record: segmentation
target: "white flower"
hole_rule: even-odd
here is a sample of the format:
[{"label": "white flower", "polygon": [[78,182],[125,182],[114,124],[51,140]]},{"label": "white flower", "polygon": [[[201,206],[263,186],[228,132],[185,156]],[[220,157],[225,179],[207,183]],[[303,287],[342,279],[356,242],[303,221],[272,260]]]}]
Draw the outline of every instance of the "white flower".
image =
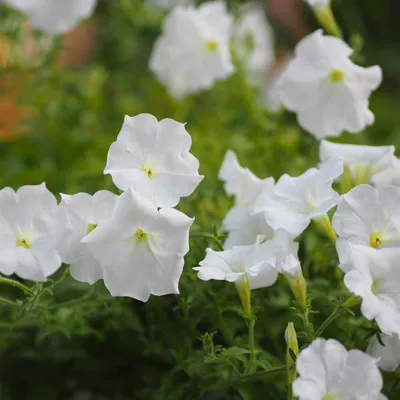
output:
[{"label": "white flower", "polygon": [[245,63],[248,79],[250,83],[256,85],[260,83],[268,70],[270,69],[275,59],[274,48],[274,43],[273,32],[266,18],[264,10],[260,4],[253,3],[249,3],[241,7],[241,14],[239,19],[235,24],[233,28],[233,38],[237,55]]},{"label": "white flower", "polygon": [[199,162],[189,151],[191,146],[191,138],[184,125],[171,119],[164,119],[158,122],[156,118],[149,114],[140,114],[133,117],[126,116],[121,130],[116,141],[111,146],[108,153],[107,164],[104,173],[111,174],[114,184],[120,189],[125,190],[131,187],[142,196],[160,207],[173,207],[178,204],[180,197],[186,197],[192,193],[203,178],[198,174]]},{"label": "white flower", "polygon": [[392,158],[392,162],[391,166],[381,172],[375,174],[372,178],[372,183],[376,186],[380,186],[391,185],[400,186],[400,161],[397,157],[393,156]]},{"label": "white flower", "polygon": [[179,6],[172,10],[163,22],[163,32],[160,38],[155,43],[150,60],[150,67],[157,77],[168,89],[172,96],[180,98],[187,94],[211,88],[215,81],[225,79],[233,73],[234,69],[231,60],[229,45],[233,20],[232,16],[227,12],[225,4],[221,1],[204,3],[197,8],[189,7],[185,8]]},{"label": "white flower", "polygon": [[337,243],[339,255],[346,252],[346,242],[371,247],[375,249],[380,249],[386,247],[393,247],[400,248],[400,188],[393,186],[389,186],[377,189],[369,185],[358,185],[346,194],[342,196],[336,212],[333,217],[332,224],[336,232],[339,236]]},{"label": "white flower", "polygon": [[394,372],[400,364],[400,340],[398,335],[394,335],[390,336],[385,334],[381,334],[381,338],[384,346],[381,345],[375,335],[371,340],[366,351],[367,353],[376,358],[379,359],[378,365],[381,369],[385,371]]},{"label": "white flower", "polygon": [[113,296],[127,296],[146,302],[151,294],[159,296],[174,293],[179,293],[178,285],[184,263],[184,255],[189,251],[188,236],[193,220],[177,210],[169,208],[158,209],[155,205],[140,196],[131,189],[127,189],[118,199],[111,218],[103,221],[88,235],[82,239],[82,243],[87,243],[90,250],[100,263],[103,269],[103,277],[105,285]]},{"label": "white flower", "polygon": [[[240,223],[230,225],[224,221],[223,225],[229,232],[228,236],[224,244],[224,248],[227,249],[237,245],[241,246],[254,244],[256,240],[257,236],[261,236],[265,241],[273,238],[275,232],[266,221],[264,213],[250,213],[249,209],[245,209],[247,214],[242,213]],[[228,214],[229,217],[232,214]]]},{"label": "white flower", "polygon": [[345,144],[334,143],[322,140],[320,146],[320,157],[321,161],[326,161],[332,158],[341,158],[345,167],[347,167],[356,183],[369,183],[375,176],[391,167],[393,163],[394,146],[372,146]]},{"label": "white flower", "polygon": [[224,227],[228,230],[239,230],[243,222],[248,219],[249,212],[248,210],[257,200],[260,195],[265,192],[270,192],[274,186],[274,179],[270,177],[264,179],[260,179],[247,168],[243,168],[239,163],[235,154],[231,149],[227,151],[219,172],[219,178],[225,182],[224,187],[227,194],[235,197],[235,205],[228,213],[224,221]]},{"label": "white flower", "polygon": [[313,168],[308,170],[299,177],[292,177],[286,174],[282,176],[276,184],[272,193],[260,196],[253,209],[254,212],[264,212],[267,222],[274,230],[281,229],[285,230],[293,235],[297,235],[306,229],[312,219],[320,217],[324,215],[339,202],[340,196],[332,188],[332,181],[341,174],[343,167],[341,161],[333,160],[321,165],[319,169]]},{"label": "white flower", "polygon": [[352,133],[357,133],[374,122],[374,115],[368,108],[368,99],[372,91],[376,89],[381,82],[382,76],[381,70],[378,66],[363,68],[353,64],[350,58],[352,50],[345,42],[335,37],[323,35],[321,30],[317,30],[302,40],[297,46],[295,52],[295,58],[290,62],[279,83],[282,103],[290,110],[296,112],[299,124],[306,130],[319,139],[329,136],[338,136],[346,130]]},{"label": "white flower", "polygon": [[60,244],[59,251],[64,262],[70,264],[71,276],[80,281],[92,284],[103,277],[103,271],[101,265],[89,250],[86,243],[82,243],[81,239],[94,230],[99,223],[111,217],[118,196],[108,191],[102,190],[96,193],[92,196],[86,193],[80,193],[73,195],[62,195],[62,201],[59,206],[68,214],[68,228],[63,239]]},{"label": "white flower", "polygon": [[310,6],[314,7],[329,6],[330,4],[330,0],[305,0]]},{"label": "white flower", "polygon": [[56,247],[64,226],[58,224],[57,210],[57,201],[53,194],[47,189],[43,182],[41,185],[29,186],[22,186],[16,192],[8,186],[0,191],[0,272],[6,275],[17,274],[20,278],[36,281],[44,281],[60,267],[62,262]]},{"label": "white flower", "polygon": [[399,252],[392,249],[384,249],[380,252],[367,247],[363,249],[359,247],[356,251],[353,247],[352,256],[353,269],[346,273],[344,278],[344,282],[349,291],[362,298],[361,311],[365,318],[369,320],[375,320],[383,333],[400,335],[400,271],[398,264]]},{"label": "white flower", "polygon": [[255,244],[248,246],[235,246],[229,250],[217,251],[208,248],[205,259],[201,262],[199,267],[194,268],[198,273],[198,277],[202,280],[206,281],[211,280],[225,280],[229,282],[241,282],[248,276],[250,283],[250,290],[273,285],[277,279],[278,271],[274,268],[275,258],[268,243],[260,244],[262,239],[258,239]]},{"label": "white flower", "polygon": [[339,342],[332,339],[327,340],[318,338],[306,348],[299,353],[296,362],[296,366],[299,376],[293,383],[293,393],[301,400],[381,400],[386,398],[381,393],[383,385],[383,380],[380,372],[377,366],[377,360],[359,350],[354,349],[349,351]]},{"label": "white flower", "polygon": [[11,0],[6,0],[5,3],[18,9],[29,17],[32,25],[50,34],[56,34],[65,33],[76,27],[81,20],[89,17],[94,11],[97,0]]},{"label": "white flower", "polygon": [[262,88],[261,95],[261,102],[270,112],[275,113],[279,112],[283,109],[283,105],[280,96],[279,82],[287,66],[292,59],[292,56],[286,55],[283,59],[278,62],[269,73]]}]

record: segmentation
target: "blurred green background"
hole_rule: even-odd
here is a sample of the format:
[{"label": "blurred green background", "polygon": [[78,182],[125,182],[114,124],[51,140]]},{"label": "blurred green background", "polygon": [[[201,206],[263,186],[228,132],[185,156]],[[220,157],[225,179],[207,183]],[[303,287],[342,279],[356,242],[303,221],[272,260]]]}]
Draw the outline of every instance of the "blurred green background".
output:
[{"label": "blurred green background", "polygon": [[[116,191],[109,176],[103,174],[108,148],[117,136],[125,114],[151,113],[159,119],[167,117],[186,123],[193,140],[192,152],[200,161],[200,173],[206,177],[194,194],[181,202],[179,208],[196,219],[193,231],[213,233],[213,225],[218,228],[231,203],[216,176],[225,152],[229,147],[237,152],[240,162],[261,177],[299,174],[318,163],[318,141],[299,128],[292,114],[271,114],[260,105],[258,89],[249,87],[240,71],[227,80],[216,84],[212,89],[179,101],[172,99],[148,69],[148,59],[154,40],[158,37],[165,12],[148,3],[131,0],[102,0],[79,36],[67,43],[57,40],[36,66],[31,63],[3,65],[0,74],[0,129],[3,139],[0,143],[0,187],[46,182],[52,193],[94,192],[100,189]],[[256,379],[249,382],[230,382],[231,366],[240,363],[240,350],[227,352],[218,346],[239,348],[247,345],[247,327],[237,311],[240,306],[234,287],[226,282],[200,282],[191,268],[203,259],[206,247],[213,245],[205,238],[194,234],[180,285],[181,296],[152,297],[146,305],[131,299],[111,298],[100,282],[91,288],[70,279],[54,291],[54,296],[46,295],[29,314],[0,305],[0,400],[95,399],[194,399],[285,399],[285,376],[270,380]],[[365,144],[387,145],[400,143],[399,93],[400,89],[400,6],[397,0],[338,0],[333,2],[335,12],[349,42],[361,47],[356,62],[366,66],[377,64],[383,68],[384,82],[371,99],[371,108],[376,116],[376,124],[359,135],[344,134],[338,141]],[[300,238],[303,269],[313,295],[313,307],[321,312],[312,318],[317,325],[330,313],[334,299],[347,295],[339,278],[333,277],[337,262],[335,249],[318,230],[312,229]],[[300,320],[291,308],[292,296],[285,282],[280,280],[275,286],[254,292],[255,302],[259,308],[256,334],[265,368],[284,362],[285,347],[283,334],[288,321],[294,321],[301,328]],[[328,328],[324,335],[342,340],[346,346],[365,349],[371,325],[357,315],[340,319]],[[276,51],[291,51],[299,38],[282,20],[271,17],[276,34]],[[22,46],[16,39],[18,28],[7,22],[20,17],[15,13],[0,5],[0,37],[15,46]],[[318,24],[306,5],[300,4],[299,18],[310,33]],[[85,40],[89,42],[84,52],[59,58],[59,47],[72,47]],[[388,376],[386,390],[396,400],[400,393],[391,389],[394,377]],[[1,292],[18,298],[19,292],[0,286]],[[238,3],[228,2],[232,9]]]}]

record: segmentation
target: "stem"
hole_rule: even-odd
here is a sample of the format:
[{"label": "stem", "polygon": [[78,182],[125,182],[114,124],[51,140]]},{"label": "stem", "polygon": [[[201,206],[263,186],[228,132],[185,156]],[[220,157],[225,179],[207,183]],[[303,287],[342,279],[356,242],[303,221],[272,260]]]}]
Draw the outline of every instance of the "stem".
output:
[{"label": "stem", "polygon": [[255,363],[256,359],[256,355],[254,333],[255,321],[254,317],[252,313],[251,302],[251,294],[249,277],[246,274],[240,281],[236,282],[236,285],[238,292],[243,308],[246,320],[247,320],[248,328],[249,343],[250,357],[248,366],[246,369],[247,373],[251,371]]},{"label": "stem", "polygon": [[23,291],[31,296],[35,296],[35,294],[33,291],[23,284],[15,280],[10,279],[3,276],[0,276],[0,283],[4,283],[9,285],[17,287]]},{"label": "stem", "polygon": [[91,296],[90,292],[89,294],[85,294],[85,295],[77,299],[72,300],[56,304],[51,304],[53,305],[48,306],[48,309],[54,309],[58,308],[75,306],[85,302],[87,300],[91,297]]},{"label": "stem", "polygon": [[316,333],[316,337],[319,337],[330,323],[332,323],[339,315],[339,311],[341,307],[341,305],[337,305],[332,312],[319,328]]},{"label": "stem", "polygon": [[232,382],[232,385],[242,384],[243,383],[254,380],[261,380],[281,373],[285,373],[286,371],[286,367],[284,364],[283,366],[277,367],[264,371],[252,372],[254,373],[243,375],[245,376],[240,377]]},{"label": "stem", "polygon": [[313,341],[315,336],[312,331],[311,326],[309,319],[309,308],[308,308],[304,311],[303,315],[304,317],[304,327],[308,338],[311,343]]},{"label": "stem", "polygon": [[6,304],[14,307],[19,307],[21,306],[17,303],[13,301],[0,297],[0,303]]},{"label": "stem", "polygon": [[314,219],[315,223],[325,231],[329,237],[333,242],[336,242],[337,238],[337,236],[333,228],[329,217],[326,213],[322,216]]},{"label": "stem", "polygon": [[339,312],[341,308],[347,309],[359,303],[360,299],[358,296],[354,296],[349,297],[347,301],[342,304],[338,304],[334,309],[332,312],[319,328],[314,336],[319,337],[327,327],[328,326],[340,315]]},{"label": "stem", "polygon": [[70,275],[70,267],[68,266],[64,271],[64,273],[62,277],[57,281],[53,283],[50,287],[55,287],[59,285],[65,281]]},{"label": "stem", "polygon": [[249,337],[249,341],[250,357],[250,361],[247,370],[249,372],[251,372],[256,360],[256,354],[255,345],[254,334],[255,322],[254,318],[252,318],[248,321]]},{"label": "stem", "polygon": [[317,18],[321,24],[326,30],[329,34],[342,38],[343,36],[341,30],[336,20],[332,11],[331,6],[317,6],[313,9]]}]

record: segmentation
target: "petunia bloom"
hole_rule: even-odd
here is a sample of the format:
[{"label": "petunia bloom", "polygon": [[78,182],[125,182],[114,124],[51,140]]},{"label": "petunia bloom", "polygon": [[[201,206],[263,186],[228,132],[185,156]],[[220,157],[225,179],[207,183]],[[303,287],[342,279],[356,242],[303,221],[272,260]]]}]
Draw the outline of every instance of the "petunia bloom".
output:
[{"label": "petunia bloom", "polygon": [[16,192],[8,186],[0,191],[0,272],[6,275],[16,274],[21,278],[36,281],[44,281],[60,267],[62,262],[57,250],[57,245],[64,228],[64,224],[60,224],[57,215],[57,201],[54,195],[47,189],[46,184],[21,186]]},{"label": "petunia bloom", "polygon": [[311,168],[299,177],[292,177],[286,174],[281,177],[276,184],[274,189],[271,194],[266,193],[259,197],[253,209],[254,212],[264,212],[267,222],[274,230],[281,229],[285,230],[293,235],[297,235],[304,231],[312,220],[323,216],[331,209],[338,204],[340,198],[339,194],[332,189],[332,181],[342,173],[343,167],[341,161],[337,161],[333,160],[323,164],[319,169]]},{"label": "petunia bloom", "polygon": [[188,94],[211,88],[216,81],[225,79],[231,75],[234,71],[229,48],[233,18],[228,12],[224,2],[220,1],[204,3],[197,8],[179,6],[173,9],[163,22],[163,32],[154,45],[150,60],[150,68],[161,82],[165,85],[172,96],[180,98]]},{"label": "petunia bloom", "polygon": [[224,183],[225,192],[230,196],[234,196],[235,200],[234,206],[228,213],[223,223],[225,229],[229,230],[236,230],[241,228],[243,221],[247,220],[249,215],[249,209],[257,200],[261,194],[271,192],[274,186],[274,179],[270,177],[264,179],[260,179],[247,168],[241,167],[235,154],[232,150],[228,150],[225,156],[219,172],[219,177]]},{"label": "petunia bloom", "polygon": [[275,258],[270,248],[266,243],[262,244],[260,237],[255,244],[248,246],[235,246],[228,250],[220,251],[214,251],[208,247],[205,259],[201,262],[199,267],[194,268],[198,273],[198,277],[202,280],[206,281],[211,280],[225,280],[229,282],[240,282],[247,278],[250,280],[250,290],[273,285],[277,279],[278,271],[274,268]]},{"label": "petunia bloom", "polygon": [[372,146],[345,144],[333,143],[322,139],[320,146],[320,158],[322,162],[332,159],[338,158],[342,159],[344,165],[351,175],[355,184],[369,183],[373,180],[375,176],[392,167],[393,163],[394,146]]},{"label": "petunia bloom", "polygon": [[391,335],[381,334],[381,339],[384,345],[384,346],[381,345],[376,335],[372,338],[367,348],[366,352],[372,356],[378,359],[378,365],[381,369],[385,371],[394,372],[400,364],[400,340],[398,335]]},{"label": "petunia bloom", "polygon": [[131,189],[127,189],[118,199],[111,217],[101,222],[95,229],[82,239],[82,243],[87,243],[89,249],[99,262],[103,270],[103,277],[105,285],[113,296],[125,296],[134,298],[144,302],[148,300],[151,294],[158,296],[180,292],[178,286],[184,263],[184,257],[189,249],[188,238],[193,219],[175,209],[169,208],[158,209],[155,205],[137,194]]},{"label": "petunia bloom", "polygon": [[392,249],[384,249],[380,252],[364,246],[364,249],[359,248],[358,251],[353,250],[352,254],[353,268],[345,274],[344,282],[349,291],[362,299],[361,307],[361,311],[365,318],[369,320],[375,320],[383,333],[400,335],[400,270],[398,267],[398,262],[399,252]]},{"label": "petunia bloom", "polygon": [[102,190],[97,192],[92,196],[86,193],[80,193],[73,195],[67,195],[63,194],[60,206],[68,216],[68,224],[63,238],[60,243],[59,252],[64,262],[70,264],[70,271],[72,277],[82,282],[86,282],[92,284],[103,277],[103,271],[99,262],[89,250],[87,244],[81,242],[81,239],[91,232],[97,227],[99,223],[111,217],[118,197],[109,191]]},{"label": "petunia bloom", "polygon": [[180,197],[189,196],[195,189],[203,178],[198,174],[199,162],[189,151],[191,146],[191,138],[184,125],[171,119],[164,119],[160,121],[150,114],[140,114],[133,117],[126,116],[123,125],[116,142],[112,143],[108,153],[107,163],[104,173],[111,174],[114,184],[121,190],[132,188],[142,196],[160,207],[173,207],[178,204]]},{"label": "petunia bloom", "polygon": [[244,64],[249,83],[255,85],[259,85],[263,80],[267,71],[271,68],[275,58],[273,32],[266,18],[264,10],[259,4],[253,3],[248,3],[241,7],[240,12],[240,16],[238,20],[234,25],[233,30],[233,39],[234,47],[239,58]]},{"label": "petunia bloom", "polygon": [[346,250],[346,243],[349,242],[356,245],[363,245],[377,249],[381,249],[387,247],[393,247],[400,248],[400,188],[393,186],[389,186],[377,189],[369,185],[363,185],[357,186],[341,197],[338,207],[333,217],[332,224],[336,232],[339,236],[337,243],[339,255]]},{"label": "petunia bloom", "polygon": [[308,4],[314,7],[328,6],[330,4],[330,0],[305,0]]},{"label": "petunia bloom", "polygon": [[308,347],[301,351],[297,357],[296,366],[299,376],[293,383],[293,393],[301,400],[348,400],[353,399],[382,400],[386,397],[380,393],[383,387],[383,380],[377,365],[377,360],[359,350],[355,349],[349,351],[340,343],[332,338],[327,340],[320,338],[316,338]]},{"label": "petunia bloom", "polygon": [[372,177],[372,182],[375,186],[380,187],[390,185],[400,186],[400,159],[394,156],[393,155],[391,166],[380,172],[376,174]]},{"label": "petunia bloom", "polygon": [[382,79],[381,69],[377,66],[366,68],[359,67],[350,60],[353,51],[347,44],[340,39],[332,36],[324,36],[321,30],[317,30],[302,40],[295,49],[295,57],[289,64],[282,76],[279,83],[280,96],[283,104],[290,110],[296,112],[298,121],[301,126],[318,139],[331,136],[339,136],[344,130],[355,134],[374,122],[374,115],[369,109],[368,99],[372,91],[378,87]]},{"label": "petunia bloom", "polygon": [[94,11],[97,0],[14,0],[5,0],[5,3],[19,10],[30,17],[32,25],[50,34],[55,34],[66,33],[76,27],[81,20],[89,17]]}]

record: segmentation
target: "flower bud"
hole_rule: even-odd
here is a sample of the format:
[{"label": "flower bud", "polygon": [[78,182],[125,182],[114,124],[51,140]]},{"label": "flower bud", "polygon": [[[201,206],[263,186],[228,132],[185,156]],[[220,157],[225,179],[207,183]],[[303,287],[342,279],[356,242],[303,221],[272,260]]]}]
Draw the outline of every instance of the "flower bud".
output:
[{"label": "flower bud", "polygon": [[287,345],[286,352],[286,361],[288,381],[289,385],[296,379],[297,372],[295,366],[296,362],[294,358],[299,353],[299,349],[298,344],[296,331],[293,323],[289,322],[287,327],[285,331],[285,340]]},{"label": "flower bud", "polygon": [[302,272],[299,277],[296,279],[287,279],[293,293],[296,299],[299,304],[302,311],[305,311],[308,307],[307,295],[306,282],[302,274]]}]

